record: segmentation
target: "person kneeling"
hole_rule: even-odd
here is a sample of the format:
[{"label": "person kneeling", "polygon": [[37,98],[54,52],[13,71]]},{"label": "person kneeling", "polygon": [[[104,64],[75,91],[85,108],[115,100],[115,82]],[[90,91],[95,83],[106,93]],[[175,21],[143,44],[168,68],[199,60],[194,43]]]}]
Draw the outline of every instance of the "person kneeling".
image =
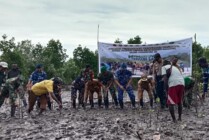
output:
[{"label": "person kneeling", "polygon": [[62,105],[60,101],[58,101],[58,100],[55,96],[53,92],[58,88],[59,88],[59,85],[60,87],[62,82],[57,78],[52,79],[54,80],[45,80],[41,82],[37,83],[36,84],[32,86],[31,91],[29,93],[29,106],[28,113],[30,113],[32,111],[36,101],[37,96],[38,97],[40,97],[40,110],[39,115],[43,113],[42,112],[46,109],[47,101],[47,94],[49,95],[51,102],[53,98],[57,103],[58,104],[60,109],[62,108]]}]

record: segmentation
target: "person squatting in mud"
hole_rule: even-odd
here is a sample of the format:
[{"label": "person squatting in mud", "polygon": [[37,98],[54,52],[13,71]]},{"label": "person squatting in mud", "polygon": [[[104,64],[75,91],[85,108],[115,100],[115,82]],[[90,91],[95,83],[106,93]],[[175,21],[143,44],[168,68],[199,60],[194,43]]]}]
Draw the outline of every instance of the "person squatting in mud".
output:
[{"label": "person squatting in mud", "polygon": [[162,69],[162,73],[165,86],[165,87],[169,87],[167,88],[169,89],[165,88],[167,93],[167,102],[169,109],[170,113],[174,123],[178,122],[176,120],[174,109],[174,105],[178,105],[178,120],[181,121],[182,109],[182,104],[184,92],[184,79],[181,72],[176,66],[172,65],[171,65],[170,61],[164,60]]},{"label": "person squatting in mud", "polygon": [[82,105],[83,108],[84,106],[84,95],[85,83],[83,79],[79,76],[72,82],[71,93],[71,99],[73,108],[76,108],[77,90],[79,94],[78,99],[78,106]]},{"label": "person squatting in mud", "polygon": [[52,99],[56,101],[59,106],[59,109],[63,108],[61,103],[56,97],[54,94],[54,91],[58,89],[61,86],[62,82],[59,78],[55,78],[52,80],[44,80],[32,86],[31,91],[30,90],[28,99],[29,103],[29,107],[28,112],[30,114],[31,110],[32,111],[36,101],[37,97],[41,98],[40,99],[40,110],[39,114],[42,114],[43,111],[46,110],[47,100],[47,96],[49,96],[51,103],[52,101]]},{"label": "person squatting in mud", "polygon": [[202,76],[203,84],[203,92],[202,99],[204,100],[206,95],[208,91],[208,87],[209,73],[209,66],[205,57],[202,57],[198,59],[198,64],[199,66],[202,70],[202,74],[203,78]]},{"label": "person squatting in mud", "polygon": [[120,106],[121,110],[122,109],[124,108],[123,97],[123,93],[126,91],[129,96],[130,99],[132,104],[132,107],[135,108],[135,97],[131,83],[132,81],[132,72],[128,70],[127,69],[127,65],[124,63],[122,63],[120,69],[116,71],[115,78],[115,82],[117,86],[118,94],[118,99]]},{"label": "person squatting in mud", "polygon": [[107,68],[106,66],[102,66],[101,68],[101,72],[98,76],[98,79],[99,81],[102,85],[102,90],[104,102],[105,107],[107,110],[109,106],[108,91],[110,91],[110,93],[114,101],[116,108],[118,105],[117,97],[116,95],[116,91],[114,85],[114,77],[112,72],[108,71],[107,72]]},{"label": "person squatting in mud", "polygon": [[150,105],[152,109],[153,107],[153,95],[152,93],[153,89],[152,84],[153,84],[151,80],[149,80],[146,74],[144,74],[140,77],[142,78],[138,81],[138,99],[141,107],[143,108],[144,104],[143,99],[143,94],[144,90],[146,90],[149,96],[150,101]]}]

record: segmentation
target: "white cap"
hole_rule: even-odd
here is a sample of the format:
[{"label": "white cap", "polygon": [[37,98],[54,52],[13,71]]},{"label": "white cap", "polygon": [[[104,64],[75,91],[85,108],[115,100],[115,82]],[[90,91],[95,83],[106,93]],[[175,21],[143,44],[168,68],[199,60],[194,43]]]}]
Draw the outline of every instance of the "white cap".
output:
[{"label": "white cap", "polygon": [[0,62],[0,66],[2,66],[4,68],[8,68],[8,63],[4,62]]}]

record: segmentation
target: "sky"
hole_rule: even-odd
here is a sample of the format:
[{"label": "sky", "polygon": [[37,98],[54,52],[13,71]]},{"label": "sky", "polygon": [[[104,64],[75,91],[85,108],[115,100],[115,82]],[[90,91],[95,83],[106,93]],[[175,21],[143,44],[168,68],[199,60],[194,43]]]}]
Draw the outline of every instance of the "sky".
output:
[{"label": "sky", "polygon": [[118,37],[125,45],[128,39],[132,38],[138,35],[141,37],[143,43],[149,44],[180,40],[185,38],[194,37],[195,32],[197,37],[197,42],[204,46],[209,46],[209,7],[208,9],[209,1],[207,0],[128,0],[58,0],[0,0],[0,35],[6,34],[8,38],[15,37],[15,41],[18,42],[26,39],[31,40],[33,44],[40,43],[45,46],[50,39],[60,40],[63,46],[67,51],[69,58],[73,58],[73,51],[80,44],[84,47],[86,47],[93,51],[97,50],[97,34],[99,30],[99,41],[102,42],[113,43]]}]

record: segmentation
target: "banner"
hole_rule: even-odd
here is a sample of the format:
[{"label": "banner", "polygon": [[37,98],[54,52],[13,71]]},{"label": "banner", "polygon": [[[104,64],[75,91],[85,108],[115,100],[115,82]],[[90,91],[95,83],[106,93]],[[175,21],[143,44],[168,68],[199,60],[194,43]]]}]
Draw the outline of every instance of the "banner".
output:
[{"label": "banner", "polygon": [[140,77],[143,73],[147,73],[148,75],[151,71],[151,68],[153,60],[153,57],[155,53],[160,53],[162,58],[164,59],[171,60],[174,56],[178,58],[179,58],[178,63],[184,75],[191,75],[192,69],[192,38],[187,38],[189,39],[183,39],[183,40],[167,42],[163,43],[151,44],[118,44],[104,43],[100,42],[98,43],[99,63],[99,70],[102,65],[103,65],[107,66],[108,70],[114,72],[120,68],[121,63],[125,63],[127,64],[127,68],[133,73],[133,77]]}]

